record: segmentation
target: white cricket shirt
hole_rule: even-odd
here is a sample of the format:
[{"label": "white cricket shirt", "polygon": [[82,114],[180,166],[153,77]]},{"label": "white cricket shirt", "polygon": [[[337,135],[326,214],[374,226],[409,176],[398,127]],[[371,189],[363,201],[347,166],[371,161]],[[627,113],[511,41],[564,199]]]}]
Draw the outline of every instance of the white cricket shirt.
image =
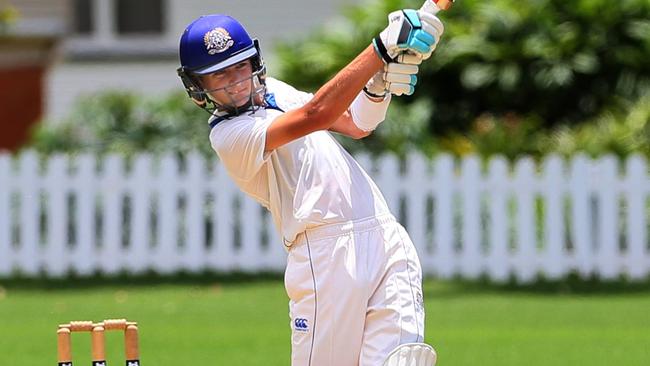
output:
[{"label": "white cricket shirt", "polygon": [[362,219],[389,213],[388,206],[376,185],[362,168],[328,131],[317,131],[264,154],[266,131],[271,122],[286,111],[300,107],[312,98],[312,94],[299,91],[285,83],[267,77],[267,95],[275,99],[278,108],[263,108],[252,114],[248,113],[219,122],[211,130],[210,141],[226,170],[239,188],[269,210],[286,246],[290,246],[300,232],[321,225]]}]

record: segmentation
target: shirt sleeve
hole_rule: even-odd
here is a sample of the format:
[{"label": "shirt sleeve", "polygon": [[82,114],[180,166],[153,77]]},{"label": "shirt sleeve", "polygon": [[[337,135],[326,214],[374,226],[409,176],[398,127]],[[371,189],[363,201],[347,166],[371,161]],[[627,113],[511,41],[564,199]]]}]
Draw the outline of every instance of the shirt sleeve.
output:
[{"label": "shirt sleeve", "polygon": [[313,98],[313,94],[293,89],[295,90],[295,94],[293,95],[293,99],[289,108],[287,108],[288,110],[295,109],[299,108],[303,106]]},{"label": "shirt sleeve", "polygon": [[313,98],[313,94],[298,90],[286,83],[275,79],[270,79],[269,82],[270,89],[272,89],[275,95],[276,101],[278,103],[279,107],[286,111],[300,108]]},{"label": "shirt sleeve", "polygon": [[249,181],[254,178],[269,157],[270,153],[265,154],[264,150],[266,139],[266,131],[271,121],[266,119],[250,117],[246,116],[222,122],[213,128],[210,134],[210,140],[212,147],[219,157],[229,174],[234,178],[241,181]]}]

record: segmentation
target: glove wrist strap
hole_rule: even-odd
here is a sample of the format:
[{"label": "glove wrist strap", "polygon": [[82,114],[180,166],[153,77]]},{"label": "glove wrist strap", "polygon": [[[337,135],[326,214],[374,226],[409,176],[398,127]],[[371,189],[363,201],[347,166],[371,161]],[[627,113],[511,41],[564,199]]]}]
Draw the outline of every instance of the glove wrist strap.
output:
[{"label": "glove wrist strap", "polygon": [[373,39],[373,43],[375,51],[383,60],[383,61],[387,64],[394,61],[389,55],[387,50],[380,37],[381,36],[377,36]]},{"label": "glove wrist strap", "polygon": [[364,87],[363,90],[365,94],[372,98],[383,98],[386,96],[386,92],[385,92],[382,94],[376,94],[369,91],[367,87]]}]

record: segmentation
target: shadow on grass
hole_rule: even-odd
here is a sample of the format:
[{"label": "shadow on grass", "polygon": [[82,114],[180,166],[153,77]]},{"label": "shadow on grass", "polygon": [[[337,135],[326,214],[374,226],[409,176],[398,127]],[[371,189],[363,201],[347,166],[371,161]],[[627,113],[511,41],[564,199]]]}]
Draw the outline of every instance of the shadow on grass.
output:
[{"label": "shadow on grass", "polygon": [[[147,287],[156,285],[201,286],[211,286],[217,283],[223,286],[237,286],[254,283],[272,282],[281,283],[284,275],[276,272],[266,272],[252,273],[236,272],[228,273],[210,272],[166,274],[159,274],[154,271],[136,275],[125,273],[109,276],[98,273],[91,276],[80,276],[72,273],[57,279],[49,278],[44,275],[28,277],[19,275],[9,278],[0,278],[0,288],[28,290],[56,290],[113,287]],[[511,293],[561,295],[569,294],[578,295],[613,295],[643,293],[650,293],[650,277],[634,281],[624,278],[605,280],[595,277],[585,279],[574,273],[560,280],[551,280],[540,278],[530,283],[520,283],[514,277],[503,283],[497,283],[485,277],[474,280],[457,278],[446,280],[431,278],[425,279],[424,290],[426,297],[458,297],[483,293]]]},{"label": "shadow on grass", "polygon": [[456,278],[449,280],[441,280],[425,281],[425,297],[458,297],[466,295],[497,293],[553,295],[567,295],[600,296],[642,293],[650,294],[650,277],[640,280],[632,280],[622,277],[611,280],[602,279],[595,276],[584,278],[575,273],[571,273],[563,279],[553,280],[538,277],[534,282],[522,283],[513,277],[502,283],[497,283],[485,277],[474,280]]},{"label": "shadow on grass", "polygon": [[267,272],[251,273],[235,272],[229,273],[207,272],[191,273],[183,272],[162,275],[152,271],[136,275],[125,273],[110,276],[97,273],[91,276],[80,276],[72,273],[60,278],[49,278],[43,275],[29,277],[19,275],[8,278],[0,278],[0,286],[9,289],[34,290],[56,290],[113,287],[117,286],[124,287],[147,287],[157,285],[174,285],[211,286],[216,283],[226,286],[231,285],[235,286],[250,283],[273,282],[280,282],[283,278],[282,274]]}]

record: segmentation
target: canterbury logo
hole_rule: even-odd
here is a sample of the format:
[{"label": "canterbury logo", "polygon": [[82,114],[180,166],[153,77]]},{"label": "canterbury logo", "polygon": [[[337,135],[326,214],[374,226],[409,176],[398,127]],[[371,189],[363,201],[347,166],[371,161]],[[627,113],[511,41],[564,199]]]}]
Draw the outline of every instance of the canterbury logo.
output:
[{"label": "canterbury logo", "polygon": [[294,321],[294,325],[296,330],[305,331],[309,330],[308,329],[308,320],[303,318],[296,318]]}]

